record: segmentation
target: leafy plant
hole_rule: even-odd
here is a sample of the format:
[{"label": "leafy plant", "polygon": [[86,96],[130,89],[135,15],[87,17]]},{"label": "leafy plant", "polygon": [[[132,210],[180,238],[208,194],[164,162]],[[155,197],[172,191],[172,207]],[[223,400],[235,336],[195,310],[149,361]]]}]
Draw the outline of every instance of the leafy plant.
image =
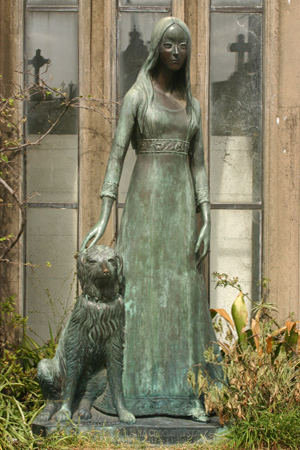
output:
[{"label": "leafy plant", "polygon": [[6,350],[0,362],[2,368],[0,375],[0,448],[7,449],[15,448],[15,443],[24,444],[32,440],[31,424],[34,418],[38,413],[43,404],[41,393],[36,378],[36,372],[34,368],[24,369],[18,361],[16,355]]},{"label": "leafy plant", "polygon": [[26,326],[27,318],[24,318],[15,312],[15,300],[13,296],[0,303],[0,364],[1,368],[0,375],[0,449],[13,449],[18,445],[27,445],[34,440],[31,430],[31,424],[43,405],[42,395],[36,377],[36,367],[38,362],[45,357],[53,357],[56,345],[56,341],[53,337],[47,344],[40,346],[26,334]]},{"label": "leafy plant", "polygon": [[[98,449],[115,450],[149,449],[154,447],[149,444],[132,438],[128,442],[117,436],[112,436],[105,432],[82,434],[75,429],[73,434],[62,429],[44,438],[34,436],[31,430],[32,423],[43,406],[43,401],[41,391],[36,379],[36,365],[43,357],[52,358],[54,354],[58,338],[52,335],[49,341],[45,344],[40,346],[26,334],[26,319],[15,313],[15,300],[13,296],[0,304],[0,341],[1,347],[0,368],[0,450],[72,450],[89,450]],[[212,450],[218,448],[229,448],[204,442],[203,444],[179,444],[171,447],[180,450]],[[14,336],[11,332],[11,328],[21,337],[18,344]]]},{"label": "leafy plant", "polygon": [[300,445],[300,383],[299,350],[300,333],[296,328],[298,321],[288,320],[284,327],[279,327],[273,315],[276,310],[275,306],[266,301],[268,290],[268,280],[263,280],[264,296],[259,304],[253,303],[254,316],[251,320],[251,326],[247,330],[248,320],[248,315],[243,293],[237,279],[230,279],[226,274],[217,274],[218,285],[222,287],[230,286],[234,287],[240,291],[232,307],[232,319],[223,309],[210,311],[213,317],[221,316],[227,323],[229,329],[225,341],[219,342],[223,355],[223,362],[218,362],[212,351],[208,349],[205,356],[208,362],[222,366],[225,378],[221,380],[211,380],[208,373],[199,365],[197,379],[191,370],[189,374],[189,381],[198,395],[205,394],[205,405],[208,413],[216,411],[222,424],[229,422],[231,426],[225,437],[233,440],[238,447],[256,449],[264,446],[268,448],[277,448],[282,445],[297,449]]}]

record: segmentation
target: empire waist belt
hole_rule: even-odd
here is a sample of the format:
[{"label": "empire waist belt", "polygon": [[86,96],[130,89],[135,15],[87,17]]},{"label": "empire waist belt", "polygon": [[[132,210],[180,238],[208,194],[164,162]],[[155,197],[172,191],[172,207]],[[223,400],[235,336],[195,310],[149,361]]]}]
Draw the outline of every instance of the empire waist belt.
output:
[{"label": "empire waist belt", "polygon": [[159,154],[164,153],[171,154],[188,155],[189,147],[189,142],[176,139],[145,139],[139,140],[137,142],[136,154],[153,153]]}]

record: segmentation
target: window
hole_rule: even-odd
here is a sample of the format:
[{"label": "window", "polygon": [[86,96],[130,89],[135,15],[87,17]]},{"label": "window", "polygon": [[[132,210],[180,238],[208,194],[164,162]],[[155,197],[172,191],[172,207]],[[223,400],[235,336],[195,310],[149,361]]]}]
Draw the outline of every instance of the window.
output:
[{"label": "window", "polygon": [[[213,227],[211,240],[210,273],[216,271],[239,277],[242,285],[254,299],[259,295],[257,285],[261,271],[262,215],[263,211],[262,180],[262,22],[263,6],[261,0],[205,0],[207,14],[210,9],[210,70],[209,135],[209,173]],[[68,309],[75,296],[74,261],[70,256],[77,250],[78,194],[78,118],[72,111],[64,119],[38,147],[27,149],[25,160],[25,194],[28,199],[27,217],[28,223],[25,260],[43,266],[35,268],[26,267],[26,297],[25,314],[30,316],[29,324],[43,339],[48,338],[48,322],[58,325],[63,309]],[[25,7],[25,61],[26,83],[33,86],[40,83],[42,79],[51,86],[63,89],[70,97],[78,94],[78,0],[27,0]],[[115,57],[117,76],[111,80],[110,72],[107,78],[113,87],[113,101],[121,99],[135,81],[139,70],[148,54],[151,33],[154,25],[161,17],[173,14],[185,15],[183,2],[167,0],[116,0],[113,5],[107,0],[105,12],[111,11],[109,30],[96,32],[92,25],[93,13],[103,14],[102,8],[97,1],[89,8],[90,20],[82,26],[91,27],[90,44],[97,37],[109,39],[110,33],[116,31]],[[57,116],[60,110],[53,97],[43,101],[32,97],[27,105],[28,113],[27,134],[33,141]],[[88,186],[92,164],[95,175],[110,151],[107,137],[98,153],[100,138],[95,146],[92,132],[84,142],[96,147],[97,159],[94,153],[85,168],[82,189],[94,196],[96,192]],[[119,188],[116,221],[120,221],[135,157],[134,151],[129,147]],[[229,306],[232,302],[232,292],[214,290],[214,284],[211,280],[210,298],[212,306]],[[85,118],[82,134],[91,128],[97,133],[97,120],[89,122]],[[188,15],[191,24],[194,49],[199,25]],[[91,68],[98,63],[98,51],[90,54]],[[86,84],[97,85],[95,70]],[[48,260],[52,268],[44,268]],[[196,53],[192,62],[197,66]]]},{"label": "window", "polygon": [[[258,282],[261,276],[261,257],[262,221],[263,202],[262,197],[262,11],[262,0],[212,0],[210,21],[211,25],[210,54],[210,136],[209,170],[212,216],[212,225],[210,271],[224,272],[232,276],[238,276],[242,286],[254,300],[258,300],[259,294]],[[214,290],[214,281],[211,279],[211,303],[213,307],[227,306],[229,310],[233,300],[231,291]]]},{"label": "window", "polygon": [[[41,340],[49,339],[49,322],[54,333],[59,325],[64,311],[68,311],[75,297],[74,262],[71,256],[77,249],[78,183],[78,119],[76,111],[71,109],[62,118],[40,145],[32,148],[28,147],[25,156],[25,195],[27,199],[27,225],[25,255],[25,260],[41,266],[35,268],[27,267],[25,277],[25,314],[29,316],[28,324]],[[25,15],[25,84],[31,87],[31,95],[27,105],[27,117],[26,132],[29,139],[34,141],[54,123],[62,108],[60,97],[56,98],[55,94],[43,96],[41,89],[44,82],[53,88],[61,89],[69,98],[76,97],[78,89],[78,0],[27,0]],[[51,268],[45,267],[48,260],[51,264]]]}]

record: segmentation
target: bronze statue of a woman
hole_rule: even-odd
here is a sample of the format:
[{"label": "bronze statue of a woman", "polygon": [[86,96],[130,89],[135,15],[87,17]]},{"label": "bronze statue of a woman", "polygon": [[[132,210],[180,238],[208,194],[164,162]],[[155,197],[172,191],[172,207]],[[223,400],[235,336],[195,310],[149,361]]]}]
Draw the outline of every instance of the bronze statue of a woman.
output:
[{"label": "bronze statue of a woman", "polygon": [[[95,244],[104,233],[117,192],[125,155],[131,141],[137,157],[128,192],[117,243],[117,251],[123,256],[125,281],[126,331],[123,380],[125,404],[136,416],[155,415],[191,416],[201,421],[207,421],[202,401],[196,399],[187,381],[187,372],[192,365],[201,363],[214,379],[222,375],[217,367],[206,364],[203,354],[207,345],[214,345],[214,351],[218,353],[211,321],[202,273],[197,269],[197,265],[208,253],[210,233],[210,214],[207,177],[204,162],[200,106],[191,93],[190,75],[191,36],[188,27],[178,18],[167,17],[160,20],[153,30],[149,55],[138,76],[137,80],[124,99],[101,194],[102,204],[99,221],[85,237],[82,248],[92,239],[91,245]],[[96,401],[96,406],[105,412],[112,412],[113,408],[107,393]],[[199,236],[197,236],[196,215],[198,211],[202,213],[203,223]],[[203,253],[199,256],[200,244],[203,244]]]}]

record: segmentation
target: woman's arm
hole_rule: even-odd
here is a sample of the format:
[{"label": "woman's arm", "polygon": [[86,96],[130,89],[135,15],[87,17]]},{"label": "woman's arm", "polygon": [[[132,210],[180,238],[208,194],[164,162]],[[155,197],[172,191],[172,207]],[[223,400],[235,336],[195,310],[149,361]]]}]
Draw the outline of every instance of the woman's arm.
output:
[{"label": "woman's arm", "polygon": [[199,109],[199,126],[192,140],[190,151],[191,154],[190,159],[190,167],[195,189],[195,197],[197,212],[201,212],[203,224],[195,248],[195,253],[197,253],[200,249],[201,244],[203,243],[203,250],[198,263],[200,263],[205,257],[209,251],[210,235],[211,226],[210,211],[209,194],[208,183],[204,160],[204,154],[202,133],[201,118],[200,106],[198,103]]},{"label": "woman's arm", "polygon": [[93,239],[89,246],[94,246],[104,233],[110,216],[113,203],[117,196],[118,187],[126,154],[131,138],[133,130],[135,125],[137,112],[140,99],[139,93],[134,89],[130,89],[124,98],[120,113],[118,124],[116,130],[111,152],[108,163],[101,193],[102,202],[100,216],[98,221],[85,237],[81,246],[81,251],[85,248],[90,240]]}]

